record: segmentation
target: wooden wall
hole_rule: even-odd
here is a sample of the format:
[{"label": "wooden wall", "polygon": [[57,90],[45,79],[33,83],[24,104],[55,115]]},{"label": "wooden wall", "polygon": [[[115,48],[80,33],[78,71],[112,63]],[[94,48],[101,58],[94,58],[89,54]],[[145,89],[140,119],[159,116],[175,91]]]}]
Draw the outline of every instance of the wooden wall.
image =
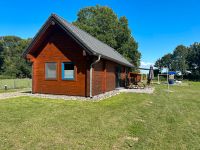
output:
[{"label": "wooden wall", "polygon": [[[101,61],[94,66],[93,73],[93,95],[101,94],[102,93],[114,90],[116,87],[116,68],[120,66],[119,64],[114,63],[114,62],[103,59],[101,59]],[[121,66],[121,75],[120,73],[121,79],[120,86],[124,87],[125,85],[125,80],[126,76],[125,71],[125,67]]]},{"label": "wooden wall", "polygon": [[104,92],[105,84],[104,84],[106,77],[105,79],[104,69],[104,65],[103,61],[101,61],[95,65],[93,71],[93,85],[92,90],[93,88],[92,92],[93,90],[93,95],[97,95],[102,93]]},{"label": "wooden wall", "polygon": [[[86,57],[83,56],[82,48],[73,40],[60,29],[57,28],[53,30],[53,31],[43,42],[40,47],[37,48],[37,52],[33,53],[34,57],[36,57],[34,62],[33,65],[33,81],[34,79],[33,92],[36,93],[40,93],[59,94],[70,95],[85,96],[86,68]],[[71,81],[67,80],[62,80],[61,73],[61,63],[64,62],[74,62],[75,64],[75,80]],[[57,79],[55,80],[46,80],[45,77],[45,62],[57,62]]]},{"label": "wooden wall", "polygon": [[[41,38],[39,42],[32,50],[29,54],[34,59],[33,66],[33,93],[56,94],[70,95],[79,96],[89,96],[90,74],[89,69],[90,71],[90,64],[95,60],[94,57],[88,55],[83,57],[83,48],[78,44],[68,35],[60,28],[55,26],[50,28],[47,33]],[[101,61],[94,66],[93,71],[93,95],[97,95],[106,92],[114,90],[116,87],[116,67],[121,66],[109,60],[101,59]],[[75,63],[75,80],[72,81],[68,80],[62,80],[61,73],[62,75],[61,64],[63,62],[71,62]],[[45,80],[45,62],[57,62],[57,80]],[[121,80],[121,86],[124,86],[125,76],[125,67],[122,67]]]}]

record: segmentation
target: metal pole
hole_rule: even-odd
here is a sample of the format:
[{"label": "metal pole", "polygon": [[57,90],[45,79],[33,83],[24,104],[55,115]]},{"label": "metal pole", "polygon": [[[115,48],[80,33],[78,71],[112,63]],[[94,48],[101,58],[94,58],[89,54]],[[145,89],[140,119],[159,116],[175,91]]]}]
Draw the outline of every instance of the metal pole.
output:
[{"label": "metal pole", "polygon": [[169,72],[169,68],[167,68],[167,79],[168,91],[169,93],[169,78],[168,74]]}]

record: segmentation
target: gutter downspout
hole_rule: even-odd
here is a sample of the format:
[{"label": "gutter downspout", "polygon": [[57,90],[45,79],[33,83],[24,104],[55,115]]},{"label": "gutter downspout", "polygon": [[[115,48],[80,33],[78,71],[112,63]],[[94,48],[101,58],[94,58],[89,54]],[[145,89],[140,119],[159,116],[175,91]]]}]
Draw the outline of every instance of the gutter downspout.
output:
[{"label": "gutter downspout", "polygon": [[99,55],[97,60],[93,62],[90,66],[90,98],[94,97],[92,95],[92,83],[93,77],[92,79],[93,75],[92,77],[93,73],[93,65],[98,63],[100,61],[101,57],[101,55]]}]

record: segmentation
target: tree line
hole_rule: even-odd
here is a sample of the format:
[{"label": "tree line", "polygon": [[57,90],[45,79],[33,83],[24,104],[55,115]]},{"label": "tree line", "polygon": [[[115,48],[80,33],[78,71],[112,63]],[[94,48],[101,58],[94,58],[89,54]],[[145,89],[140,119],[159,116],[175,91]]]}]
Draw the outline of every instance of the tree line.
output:
[{"label": "tree line", "polygon": [[24,77],[30,78],[31,76],[31,64],[23,58],[22,59],[22,54],[23,52],[30,42],[31,39],[23,39],[19,37],[15,36],[5,36],[0,38],[0,72],[1,78],[26,78]]},{"label": "tree line", "polygon": [[[124,16],[118,17],[111,8],[97,5],[92,7],[87,7],[80,10],[77,15],[77,20],[74,21],[73,24],[84,30],[98,39],[102,41],[115,49],[133,64],[137,69],[140,65],[141,54],[138,49],[138,44],[135,40],[131,33],[131,31],[128,26],[128,19]],[[23,52],[31,41],[31,39],[23,39],[19,37],[15,36],[5,36],[0,38],[0,77],[4,77],[6,78],[10,77],[17,78],[31,77],[31,64],[27,61],[21,57]]]},{"label": "tree line", "polygon": [[184,74],[188,74],[186,73],[190,72],[192,73],[189,76],[190,79],[199,80],[200,80],[200,43],[196,42],[188,47],[183,45],[180,45],[176,47],[172,53],[165,54],[165,55],[157,60],[155,64],[155,67],[157,67],[160,69],[162,69],[162,67],[168,67],[170,70],[175,71],[181,71],[183,75]]}]

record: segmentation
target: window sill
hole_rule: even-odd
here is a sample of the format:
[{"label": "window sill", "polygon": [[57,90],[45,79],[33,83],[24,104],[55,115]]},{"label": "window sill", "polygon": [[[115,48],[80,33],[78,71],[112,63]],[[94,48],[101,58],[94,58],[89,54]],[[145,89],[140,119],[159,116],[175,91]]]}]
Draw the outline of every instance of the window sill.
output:
[{"label": "window sill", "polygon": [[64,81],[75,81],[74,77],[73,79],[61,79]]},{"label": "window sill", "polygon": [[57,79],[45,79],[45,81],[57,81]]}]

